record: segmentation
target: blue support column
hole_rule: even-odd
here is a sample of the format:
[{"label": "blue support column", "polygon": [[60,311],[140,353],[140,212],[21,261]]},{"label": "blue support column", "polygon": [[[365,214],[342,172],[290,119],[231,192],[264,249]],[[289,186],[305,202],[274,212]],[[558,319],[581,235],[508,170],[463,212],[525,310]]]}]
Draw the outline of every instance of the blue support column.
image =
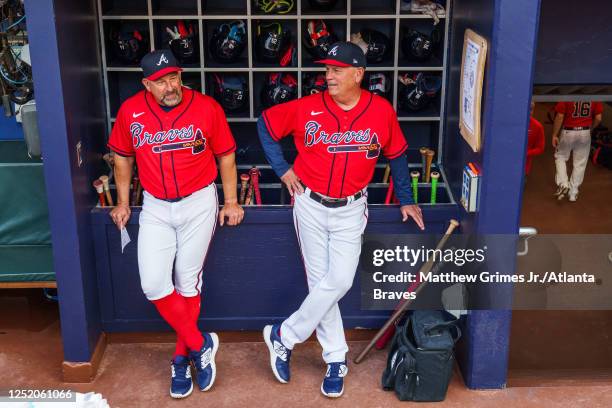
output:
[{"label": "blue support column", "polygon": [[[482,163],[483,173],[480,208],[474,223],[474,232],[481,234],[517,234],[519,225],[524,171],[525,149],[532,87],[539,15],[539,1],[529,0],[496,0],[487,74],[487,83],[484,107]],[[464,349],[466,353],[462,370],[466,384],[471,388],[503,388],[506,382],[511,311],[472,311],[468,317]],[[510,250],[507,254],[497,254],[487,263],[490,271],[514,272],[516,254]],[[512,290],[510,286],[499,284],[489,296],[499,299],[511,300]]]},{"label": "blue support column", "polygon": [[[91,228],[88,213],[95,199],[91,190],[92,175],[98,172],[94,153],[99,152],[104,139],[104,111],[96,30],[95,5],[93,1],[66,1],[41,0],[26,2],[27,25],[30,45],[40,135],[48,200],[55,270],[57,278],[64,360],[71,362],[89,362],[101,332]],[[76,145],[80,140],[83,152],[83,165],[79,167],[76,155]]]}]

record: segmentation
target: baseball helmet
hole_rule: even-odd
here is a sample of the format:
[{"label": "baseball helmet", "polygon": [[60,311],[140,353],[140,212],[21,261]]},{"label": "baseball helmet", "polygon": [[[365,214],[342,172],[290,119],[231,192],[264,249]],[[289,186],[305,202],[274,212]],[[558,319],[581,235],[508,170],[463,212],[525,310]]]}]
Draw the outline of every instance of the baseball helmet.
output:
[{"label": "baseball helmet", "polygon": [[415,74],[402,74],[399,79],[401,84],[399,92],[399,97],[398,102],[400,107],[405,110],[414,111],[419,111],[427,108],[432,101],[437,97],[441,89],[442,82],[440,77],[428,75],[421,73]]},{"label": "baseball helmet", "polygon": [[165,27],[169,38],[168,43],[171,50],[176,59],[182,64],[196,63],[198,59],[199,49],[195,35],[194,27],[192,23],[187,24],[182,21],[178,21],[174,27]]},{"label": "baseball helmet", "polygon": [[337,0],[309,0],[309,3],[312,8],[319,11],[328,11],[332,10],[335,6],[337,2]]},{"label": "baseball helmet", "polygon": [[308,52],[316,59],[322,59],[326,57],[329,49],[337,40],[336,36],[326,24],[323,20],[309,20],[306,27],[306,32],[303,37],[304,44]]},{"label": "baseball helmet", "polygon": [[391,52],[391,43],[388,37],[380,31],[365,28],[360,31],[361,37],[367,45],[366,54],[367,63],[381,63]]},{"label": "baseball helmet", "polygon": [[235,75],[227,74],[223,75],[217,74],[213,74],[213,94],[215,98],[227,112],[235,112],[243,110],[248,104],[248,87],[246,79],[240,75]]},{"label": "baseball helmet", "polygon": [[228,23],[223,23],[216,27],[212,35],[210,42],[210,51],[213,58],[219,62],[234,62],[239,58],[246,46],[247,38],[245,23],[239,19]]},{"label": "baseball helmet", "polygon": [[257,26],[256,53],[258,59],[263,62],[274,63],[279,63],[290,43],[291,35],[289,31],[283,31],[283,27],[279,23],[274,22],[270,23],[259,23]]},{"label": "baseball helmet", "polygon": [[387,97],[389,92],[391,88],[391,82],[388,75],[382,72],[376,72],[372,73],[366,73],[366,81],[363,82],[363,86],[369,91],[375,94],[380,96]]},{"label": "baseball helmet", "polygon": [[131,31],[112,31],[109,36],[111,44],[111,50],[114,56],[122,62],[130,64],[138,64],[143,56],[148,52],[148,40],[137,30]]},{"label": "baseball helmet", "polygon": [[406,27],[403,32],[402,37],[402,52],[406,58],[417,61],[425,61],[430,58],[441,39],[440,31],[436,28],[433,29],[430,35],[425,34],[410,27]]},{"label": "baseball helmet", "polygon": [[311,95],[317,93],[323,92],[327,89],[327,85],[326,81],[325,74],[321,73],[311,74],[305,74],[302,84],[302,92],[303,96]]},{"label": "baseball helmet", "polygon": [[267,14],[285,14],[289,13],[293,10],[294,6],[294,0],[256,0],[255,5],[256,9],[261,12]]},{"label": "baseball helmet", "polygon": [[294,75],[290,73],[272,73],[267,76],[265,84],[262,90],[262,103],[267,107],[283,103],[296,98],[297,96],[297,81]]}]

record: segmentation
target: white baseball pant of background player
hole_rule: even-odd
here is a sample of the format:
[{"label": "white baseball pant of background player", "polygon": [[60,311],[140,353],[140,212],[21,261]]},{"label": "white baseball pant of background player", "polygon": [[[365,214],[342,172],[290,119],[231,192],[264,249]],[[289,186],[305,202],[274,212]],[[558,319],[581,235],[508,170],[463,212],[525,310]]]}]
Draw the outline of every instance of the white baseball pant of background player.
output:
[{"label": "white baseball pant of background player", "polygon": [[326,363],[344,362],[348,347],[345,339],[343,325],[338,302],[352,286],[361,250],[361,238],[366,226],[368,213],[367,204],[367,195],[351,201],[345,206],[337,208],[328,208],[310,198],[310,189],[306,188],[304,194],[296,195],[293,211],[294,223],[306,271],[309,293],[298,310],[281,324],[281,341],[288,349],[293,349],[294,345],[308,339],[316,328],[317,338],[323,349],[323,358]]},{"label": "white baseball pant of background player", "polygon": [[[569,195],[574,196],[578,194],[578,188],[582,183],[589,156],[591,141],[591,134],[590,130],[564,130],[561,131],[559,144],[556,149],[555,153],[556,175],[556,185],[569,188]],[[566,164],[570,157],[571,153],[573,156],[573,167],[571,177],[572,178],[568,179]]]},{"label": "white baseball pant of background player", "polygon": [[[138,238],[138,262],[142,289],[146,297],[151,301],[163,298],[171,294],[175,289],[182,296],[191,297],[201,294],[203,264],[217,223],[218,201],[216,187],[213,183],[178,202],[172,203],[157,199],[145,191],[142,209],[139,221],[140,226]],[[174,268],[174,285],[171,277]]]}]

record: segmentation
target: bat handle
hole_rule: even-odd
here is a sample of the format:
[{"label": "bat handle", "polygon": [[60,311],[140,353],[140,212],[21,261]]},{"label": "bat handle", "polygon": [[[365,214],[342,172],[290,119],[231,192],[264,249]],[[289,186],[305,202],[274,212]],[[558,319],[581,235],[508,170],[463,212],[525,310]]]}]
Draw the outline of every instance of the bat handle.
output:
[{"label": "bat handle", "polygon": [[430,203],[432,204],[436,204],[437,196],[437,188],[438,180],[440,175],[439,173],[435,171],[431,173],[431,192]]},{"label": "bat handle", "polygon": [[383,178],[382,183],[387,183],[389,179],[390,173],[390,164],[387,164],[385,168],[385,170]]},{"label": "bat handle", "polygon": [[427,163],[427,154],[428,148],[426,147],[420,147],[419,151],[421,155],[422,163],[421,162],[422,169],[421,167],[423,181],[425,182],[426,171]]},{"label": "bat handle", "polygon": [[241,181],[240,201],[239,202],[240,206],[245,204],[246,193],[248,188],[248,183],[250,178],[249,175],[243,173],[240,177]]},{"label": "bat handle", "polygon": [[418,171],[414,171],[410,173],[412,182],[412,184],[413,200],[415,204],[418,203],[418,183],[419,177],[420,175]]}]

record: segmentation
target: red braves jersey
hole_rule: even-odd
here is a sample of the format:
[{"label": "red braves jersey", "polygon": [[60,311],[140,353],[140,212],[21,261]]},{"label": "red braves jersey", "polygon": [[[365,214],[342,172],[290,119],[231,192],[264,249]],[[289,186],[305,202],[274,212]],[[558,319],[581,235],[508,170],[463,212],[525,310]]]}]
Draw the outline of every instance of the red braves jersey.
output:
[{"label": "red braves jersey", "polygon": [[525,167],[525,173],[528,174],[530,173],[532,165],[532,160],[533,156],[542,154],[544,152],[545,144],[544,129],[540,122],[535,119],[531,116],[528,134],[527,151],[527,155]]},{"label": "red braves jersey", "polygon": [[595,116],[603,112],[603,106],[601,102],[558,102],[555,107],[555,111],[564,115],[563,127],[573,128],[574,127],[590,127]]},{"label": "red braves jersey", "polygon": [[296,174],[304,184],[314,191],[330,197],[338,198],[352,195],[365,187],[372,178],[377,160],[381,151],[389,160],[400,156],[407,148],[407,143],[400,128],[395,112],[387,100],[362,89],[359,103],[349,111],[344,111],[333,100],[327,91],[274,106],[264,111],[262,115],[268,130],[273,139],[277,141],[292,133],[298,154],[293,167]]},{"label": "red braves jersey", "polygon": [[236,146],[224,113],[219,104],[210,97],[183,87],[183,97],[181,103],[168,112],[164,111],[156,101],[151,93],[144,90],[126,100],[121,106],[110,136],[108,147],[122,156],[135,156],[140,180],[144,189],[157,198],[170,199],[186,196],[212,183],[217,176],[217,168],[214,156],[221,156],[234,152]]}]

